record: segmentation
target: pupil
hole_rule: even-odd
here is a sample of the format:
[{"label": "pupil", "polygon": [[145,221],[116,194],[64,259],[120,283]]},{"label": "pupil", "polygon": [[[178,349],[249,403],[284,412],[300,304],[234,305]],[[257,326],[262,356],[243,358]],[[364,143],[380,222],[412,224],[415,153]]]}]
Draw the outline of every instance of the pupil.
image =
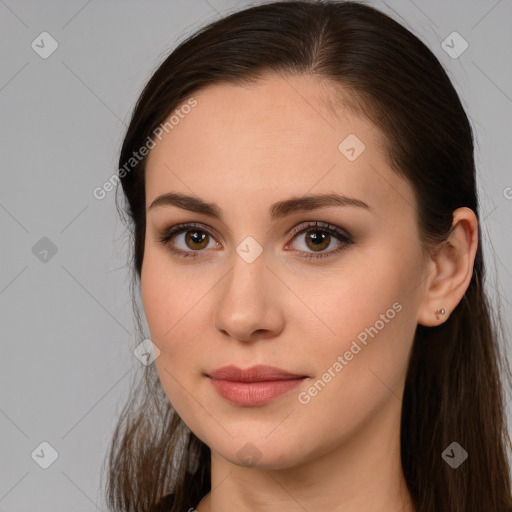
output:
[{"label": "pupil", "polygon": [[203,242],[206,237],[206,234],[199,231],[189,231],[187,235],[187,240],[194,245],[199,245]]},{"label": "pupil", "polygon": [[325,236],[325,234],[323,233],[320,234],[320,236],[318,236],[318,232],[316,232],[317,234],[312,236],[311,238],[313,239],[313,243],[318,244],[322,243]]},{"label": "pupil", "polygon": [[200,243],[200,242],[203,239],[204,235],[203,233],[202,237],[199,233],[200,232],[194,232],[192,236],[193,238],[198,237],[201,239],[201,240],[198,241],[196,240],[193,241],[196,243]]},{"label": "pupil", "polygon": [[330,240],[330,235],[321,231],[315,231],[311,230],[307,239],[309,247],[316,251],[325,248],[328,244]]}]

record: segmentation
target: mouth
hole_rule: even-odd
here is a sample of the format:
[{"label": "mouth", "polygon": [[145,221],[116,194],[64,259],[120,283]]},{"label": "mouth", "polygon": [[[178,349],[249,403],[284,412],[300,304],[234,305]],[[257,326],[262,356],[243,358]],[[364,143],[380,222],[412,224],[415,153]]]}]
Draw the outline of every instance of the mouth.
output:
[{"label": "mouth", "polygon": [[248,407],[260,406],[269,403],[302,383],[309,376],[292,373],[279,368],[262,365],[255,366],[245,370],[232,365],[220,368],[209,373],[207,375],[217,393],[232,404]]}]

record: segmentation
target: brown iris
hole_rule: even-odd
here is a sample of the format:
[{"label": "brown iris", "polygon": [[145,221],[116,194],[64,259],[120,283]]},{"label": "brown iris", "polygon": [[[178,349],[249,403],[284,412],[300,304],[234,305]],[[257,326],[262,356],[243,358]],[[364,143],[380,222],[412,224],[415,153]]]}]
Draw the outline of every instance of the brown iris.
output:
[{"label": "brown iris", "polygon": [[[193,231],[187,231],[185,235],[185,242],[190,249],[203,249],[208,243],[208,235],[202,231],[196,230],[197,231],[191,230]],[[194,244],[196,244],[196,248],[189,245],[190,240]]]},{"label": "brown iris", "polygon": [[[306,232],[306,243],[311,250],[317,251],[322,250],[329,246],[331,240],[331,236],[327,233],[321,231],[315,230],[311,230]],[[314,234],[311,237],[310,233]],[[310,245],[310,241],[312,244],[314,245]]]}]

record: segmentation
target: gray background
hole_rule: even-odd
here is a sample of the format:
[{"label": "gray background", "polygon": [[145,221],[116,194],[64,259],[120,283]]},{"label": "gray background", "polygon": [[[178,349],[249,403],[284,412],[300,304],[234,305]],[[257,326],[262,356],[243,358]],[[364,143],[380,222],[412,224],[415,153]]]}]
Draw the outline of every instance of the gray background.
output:
[{"label": "gray background", "polygon": [[[127,238],[114,206],[114,191],[100,202],[91,192],[115,173],[118,153],[131,110],[143,85],[170,49],[200,25],[252,3],[216,0],[174,1],[26,1],[0,0],[0,55],[1,163],[0,212],[2,251],[0,278],[1,337],[2,341],[0,423],[1,435],[0,512],[38,511],[45,512],[106,510],[99,487],[100,470],[118,413],[141,364],[132,353],[136,343],[126,269]],[[512,99],[512,1],[393,1],[372,3],[405,25],[427,43],[449,71],[475,129],[482,227],[492,297],[501,297],[508,338],[511,331],[512,296],[510,223],[512,210],[511,131]],[[449,57],[440,43],[455,30],[470,44],[460,58]],[[30,44],[46,30],[60,45],[50,57],[43,60]],[[44,440],[58,452],[58,457],[48,469],[42,469],[31,456]],[[57,249],[56,255],[40,253],[49,243],[45,236]]]}]

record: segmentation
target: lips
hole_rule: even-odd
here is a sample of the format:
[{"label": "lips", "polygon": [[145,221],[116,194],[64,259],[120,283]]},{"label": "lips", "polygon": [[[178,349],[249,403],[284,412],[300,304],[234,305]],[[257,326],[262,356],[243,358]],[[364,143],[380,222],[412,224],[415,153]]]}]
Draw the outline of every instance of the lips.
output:
[{"label": "lips", "polygon": [[259,382],[266,381],[287,380],[307,377],[304,375],[294,374],[279,368],[263,365],[254,366],[245,370],[244,370],[232,365],[219,368],[207,374],[212,378],[222,380],[238,382]]},{"label": "lips", "polygon": [[304,381],[308,376],[291,373],[278,368],[262,365],[258,365],[245,370],[239,368],[235,366],[226,366],[210,372],[208,376],[214,388],[221,397],[233,404],[240,406],[251,407],[264,405],[293,389]]}]

